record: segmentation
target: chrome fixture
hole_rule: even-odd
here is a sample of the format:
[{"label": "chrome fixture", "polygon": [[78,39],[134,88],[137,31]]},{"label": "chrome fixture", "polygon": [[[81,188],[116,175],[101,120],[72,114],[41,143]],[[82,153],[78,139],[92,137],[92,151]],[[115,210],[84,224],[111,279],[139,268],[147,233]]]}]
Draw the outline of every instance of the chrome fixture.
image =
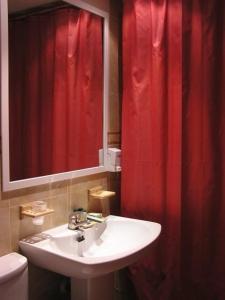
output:
[{"label": "chrome fixture", "polygon": [[76,233],[75,237],[75,241],[80,242],[84,241],[85,240],[84,231],[84,230],[78,227],[79,228],[75,229]]},{"label": "chrome fixture", "polygon": [[87,213],[81,209],[80,209],[72,212],[69,216],[68,229],[75,230],[81,226],[81,225],[86,223],[87,221]]}]

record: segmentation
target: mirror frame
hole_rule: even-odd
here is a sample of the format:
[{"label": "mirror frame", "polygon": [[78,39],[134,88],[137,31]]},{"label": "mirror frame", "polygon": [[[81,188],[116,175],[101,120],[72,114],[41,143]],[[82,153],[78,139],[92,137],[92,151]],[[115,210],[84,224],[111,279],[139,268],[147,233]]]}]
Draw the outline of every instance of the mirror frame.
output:
[{"label": "mirror frame", "polygon": [[1,28],[0,35],[1,65],[1,118],[2,150],[2,187],[3,191],[7,191],[34,186],[51,183],[58,181],[67,180],[79,177],[108,171],[107,170],[107,154],[108,140],[107,136],[108,128],[108,101],[109,95],[109,13],[99,9],[81,0],[64,0],[67,2],[80,8],[100,16],[104,19],[104,26],[103,31],[104,35],[103,46],[103,58],[104,62],[103,67],[103,129],[103,165],[95,167],[77,170],[66,172],[31,178],[14,181],[10,181],[10,167],[9,144],[9,84],[8,39],[8,0],[1,0],[0,7],[0,24]]}]

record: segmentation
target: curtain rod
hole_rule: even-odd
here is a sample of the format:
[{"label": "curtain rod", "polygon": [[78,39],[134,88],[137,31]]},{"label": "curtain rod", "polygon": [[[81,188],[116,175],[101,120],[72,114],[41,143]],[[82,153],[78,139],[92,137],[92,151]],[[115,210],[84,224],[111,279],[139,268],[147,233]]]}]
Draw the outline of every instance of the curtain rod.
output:
[{"label": "curtain rod", "polygon": [[29,16],[41,14],[46,13],[63,8],[78,8],[71,5],[71,4],[60,1],[56,2],[43,5],[33,8],[31,8],[21,11],[10,14],[9,15],[9,20],[17,20],[25,18]]}]

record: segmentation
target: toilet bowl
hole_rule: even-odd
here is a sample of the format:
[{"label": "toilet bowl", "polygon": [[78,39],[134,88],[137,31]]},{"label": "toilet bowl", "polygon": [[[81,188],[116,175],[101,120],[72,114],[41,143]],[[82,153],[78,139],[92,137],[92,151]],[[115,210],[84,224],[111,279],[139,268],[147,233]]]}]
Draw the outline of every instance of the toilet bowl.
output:
[{"label": "toilet bowl", "polygon": [[28,300],[28,274],[27,259],[23,256],[17,253],[11,253],[4,256],[0,257],[0,300]]}]

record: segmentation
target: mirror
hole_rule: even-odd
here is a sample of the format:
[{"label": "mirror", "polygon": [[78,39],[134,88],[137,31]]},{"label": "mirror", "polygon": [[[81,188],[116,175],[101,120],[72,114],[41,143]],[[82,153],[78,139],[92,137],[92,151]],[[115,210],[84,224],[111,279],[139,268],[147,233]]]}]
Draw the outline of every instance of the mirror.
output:
[{"label": "mirror", "polygon": [[6,0],[1,2],[1,27],[2,117],[3,182],[3,190],[9,190],[87,175],[105,171],[107,143],[107,110],[108,88],[108,14],[82,1],[76,0],[63,1],[43,0],[21,1],[15,0],[8,0],[8,9]]}]

